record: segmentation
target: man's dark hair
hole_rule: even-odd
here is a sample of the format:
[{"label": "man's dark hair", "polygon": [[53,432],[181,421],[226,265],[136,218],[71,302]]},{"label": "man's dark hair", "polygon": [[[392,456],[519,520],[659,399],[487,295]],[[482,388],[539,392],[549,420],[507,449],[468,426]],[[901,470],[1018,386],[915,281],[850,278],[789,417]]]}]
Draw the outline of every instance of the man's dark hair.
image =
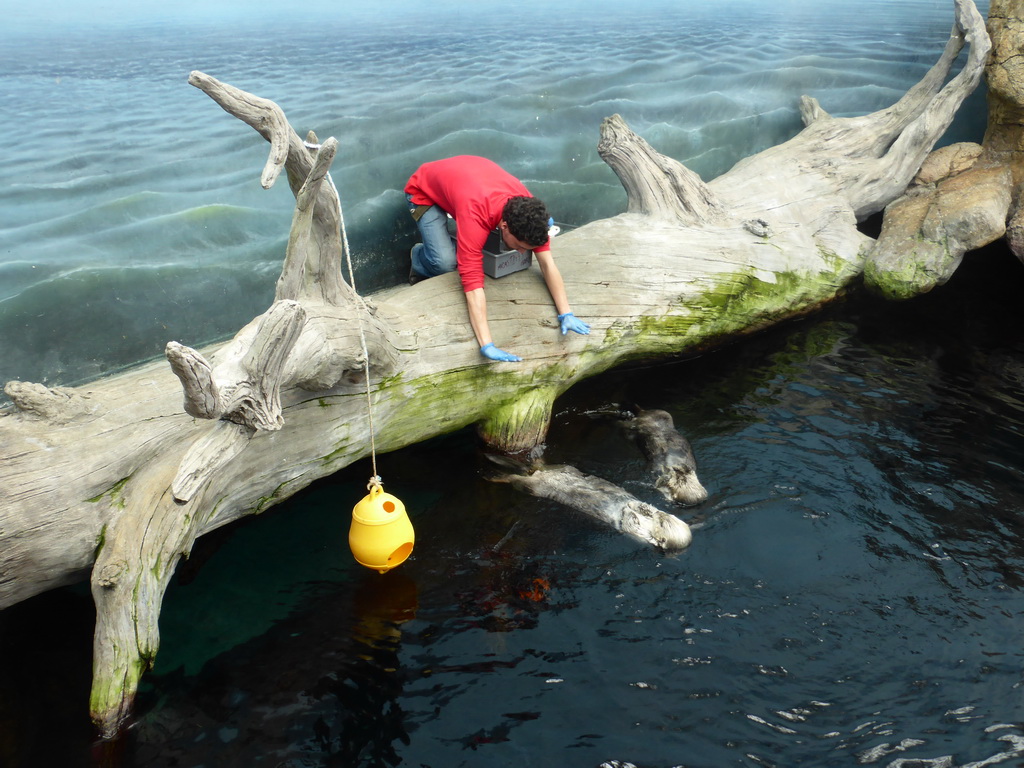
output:
[{"label": "man's dark hair", "polygon": [[509,199],[504,207],[502,217],[508,226],[510,235],[535,248],[548,242],[549,214],[543,202],[534,197],[517,196]]}]

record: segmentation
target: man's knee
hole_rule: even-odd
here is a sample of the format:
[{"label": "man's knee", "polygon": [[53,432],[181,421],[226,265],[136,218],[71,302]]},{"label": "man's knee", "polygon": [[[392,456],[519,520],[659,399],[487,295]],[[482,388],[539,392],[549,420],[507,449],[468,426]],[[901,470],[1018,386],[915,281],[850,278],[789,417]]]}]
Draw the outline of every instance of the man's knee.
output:
[{"label": "man's knee", "polygon": [[420,257],[429,264],[434,274],[440,274],[456,270],[456,251],[453,243],[449,239],[425,243]]}]

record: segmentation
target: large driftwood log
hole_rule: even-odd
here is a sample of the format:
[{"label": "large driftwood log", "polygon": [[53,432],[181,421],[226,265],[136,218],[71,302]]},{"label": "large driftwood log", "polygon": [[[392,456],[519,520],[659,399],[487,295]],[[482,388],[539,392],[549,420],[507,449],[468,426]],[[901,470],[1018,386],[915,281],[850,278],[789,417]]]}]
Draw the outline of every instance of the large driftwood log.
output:
[{"label": "large driftwood log", "polygon": [[[688,354],[812,310],[837,296],[860,272],[870,239],[856,231],[856,219],[881,209],[901,193],[981,73],[989,45],[983,22],[970,0],[955,0],[957,25],[939,62],[895,107],[861,118],[833,119],[809,99],[803,104],[807,127],[796,138],[748,159],[707,185],[632,133],[618,116],[604,121],[599,149],[628,189],[628,212],[560,235],[554,247],[576,311],[594,326],[590,336],[560,336],[547,292],[533,270],[488,283],[491,331],[526,361],[516,364],[490,364],[478,355],[455,274],[381,292],[367,303],[340,277],[345,258],[338,197],[328,174],[334,143],[299,138],[277,106],[195,72],[189,80],[271,142],[264,187],[285,171],[298,203],[274,305],[229,342],[199,351],[171,343],[167,359],[69,391],[12,383],[5,388],[15,405],[0,416],[0,608],[90,574],[97,612],[92,713],[103,734],[114,734],[128,715],[138,682],[159,647],[157,619],[164,590],[179,558],[188,554],[195,537],[277,503],[314,481],[369,455],[367,387],[373,403],[377,451],[382,453],[472,424],[500,451],[531,449],[544,440],[554,400],[578,381],[630,360]],[[962,72],[943,84],[965,38],[971,49]]]}]

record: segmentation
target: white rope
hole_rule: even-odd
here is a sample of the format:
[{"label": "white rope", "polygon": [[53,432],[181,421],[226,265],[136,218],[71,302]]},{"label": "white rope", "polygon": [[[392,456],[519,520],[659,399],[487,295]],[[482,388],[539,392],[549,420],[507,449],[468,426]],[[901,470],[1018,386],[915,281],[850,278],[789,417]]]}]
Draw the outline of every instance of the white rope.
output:
[{"label": "white rope", "polygon": [[[373,406],[370,389],[370,379],[369,358],[363,325],[362,314],[358,319],[359,333],[363,358],[366,383],[366,392],[372,467],[373,473],[366,488],[370,490],[381,485],[381,479],[377,471],[375,441],[375,433],[373,421]],[[338,206],[340,229],[349,275],[349,283],[365,312],[369,314],[369,309],[362,297],[358,294],[355,284],[351,255],[339,193],[329,172],[327,172],[326,178],[335,196]],[[304,142],[305,146],[312,150],[319,150],[322,145]]]}]

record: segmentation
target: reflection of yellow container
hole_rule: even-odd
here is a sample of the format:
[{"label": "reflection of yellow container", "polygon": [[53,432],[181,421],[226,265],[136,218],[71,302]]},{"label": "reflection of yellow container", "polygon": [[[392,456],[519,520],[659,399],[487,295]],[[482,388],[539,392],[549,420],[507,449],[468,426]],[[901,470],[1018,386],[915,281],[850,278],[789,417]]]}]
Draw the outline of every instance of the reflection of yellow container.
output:
[{"label": "reflection of yellow container", "polygon": [[414,532],[403,503],[396,497],[383,491],[381,485],[372,485],[369,492],[353,509],[349,538],[350,548],[357,562],[366,567],[377,570],[382,574],[404,562],[411,553],[414,545]]}]

